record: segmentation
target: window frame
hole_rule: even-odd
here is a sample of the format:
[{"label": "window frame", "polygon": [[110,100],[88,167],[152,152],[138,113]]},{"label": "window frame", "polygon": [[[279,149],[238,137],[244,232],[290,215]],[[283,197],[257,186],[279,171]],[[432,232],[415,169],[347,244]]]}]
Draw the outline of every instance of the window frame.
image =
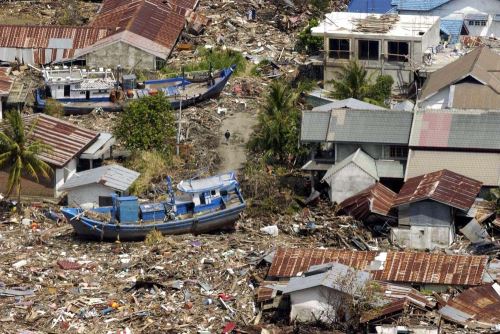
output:
[{"label": "window frame", "polygon": [[[350,59],[351,51],[351,46],[350,39],[348,38],[328,38],[328,58],[335,59]],[[338,44],[337,49],[332,49],[332,42],[337,40]],[[343,42],[347,42],[347,50],[341,48],[341,43]]]},{"label": "window frame", "polygon": [[[357,44],[358,50],[358,60],[371,61],[376,61],[380,60],[380,56],[381,52],[380,47],[380,40],[364,39],[358,39],[358,46]],[[373,43],[377,43],[377,57],[375,58],[371,58],[370,55],[370,44]],[[367,56],[366,58],[362,58],[361,53],[361,43],[367,43]]]},{"label": "window frame", "polygon": [[[410,42],[406,41],[399,41],[393,40],[395,41],[387,41],[387,60],[390,62],[409,62],[410,52]],[[388,46],[392,43],[397,43],[397,47],[398,53],[390,53],[390,46]],[[407,53],[405,54],[399,53],[400,49],[400,44],[403,44],[401,43],[406,44],[407,48]]]},{"label": "window frame", "polygon": [[390,145],[388,151],[388,158],[398,160],[403,160],[408,158],[409,147],[402,145]]}]

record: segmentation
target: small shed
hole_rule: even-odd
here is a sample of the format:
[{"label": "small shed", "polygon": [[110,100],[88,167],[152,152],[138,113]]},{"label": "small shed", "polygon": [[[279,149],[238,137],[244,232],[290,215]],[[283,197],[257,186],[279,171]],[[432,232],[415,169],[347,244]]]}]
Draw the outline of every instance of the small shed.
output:
[{"label": "small shed", "polygon": [[311,266],[304,276],[300,277],[292,277],[289,283],[284,289],[283,294],[290,296],[291,309],[290,320],[300,322],[309,322],[318,320],[328,322],[337,318],[340,320],[348,320],[350,317],[350,307],[353,299],[360,296],[365,287],[370,280],[370,274],[364,271],[360,271],[348,266],[336,262]]},{"label": "small shed", "polygon": [[394,202],[394,206],[398,207],[399,227],[391,230],[391,239],[399,244],[416,249],[430,249],[447,247],[453,242],[455,234],[455,228],[454,224],[457,211],[467,212],[473,204],[482,186],[481,182],[447,170],[442,170],[426,174],[409,179],[403,186]]},{"label": "small shed", "polygon": [[68,204],[72,206],[89,207],[94,207],[99,206],[104,203],[105,199],[113,194],[117,194],[121,196],[128,195],[129,189],[133,183],[140,175],[138,172],[128,169],[118,165],[107,165],[75,174],[67,181],[61,189],[67,192],[68,198]]},{"label": "small shed", "polygon": [[360,149],[358,148],[355,152],[330,168],[326,173],[322,179],[322,182],[327,182],[329,186],[329,197],[332,202],[340,203],[346,199],[375,184],[379,179],[375,160],[369,155]]}]

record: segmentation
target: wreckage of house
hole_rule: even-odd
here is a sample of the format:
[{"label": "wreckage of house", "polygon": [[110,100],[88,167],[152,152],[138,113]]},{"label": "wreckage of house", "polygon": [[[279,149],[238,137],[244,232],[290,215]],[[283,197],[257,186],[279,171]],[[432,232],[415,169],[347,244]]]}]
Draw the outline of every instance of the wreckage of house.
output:
[{"label": "wreckage of house", "polygon": [[82,27],[48,26],[22,26],[0,25],[0,60],[28,64],[38,64],[43,65],[56,62],[73,61],[83,62],[90,67],[117,67],[154,70],[163,67],[174,47],[186,23],[186,18],[198,4],[198,0],[173,0],[168,2],[159,0],[104,0],[97,16],[88,26]]},{"label": "wreckage of house", "polygon": [[428,49],[439,45],[440,39],[439,16],[355,13],[345,12],[333,12],[328,14],[319,26],[312,28],[313,36],[324,38],[324,77],[326,82],[335,78],[335,73],[350,60],[354,59],[363,63],[368,71],[391,75],[395,81],[395,86],[404,92],[408,85],[413,82],[415,69],[424,63],[424,58]]}]

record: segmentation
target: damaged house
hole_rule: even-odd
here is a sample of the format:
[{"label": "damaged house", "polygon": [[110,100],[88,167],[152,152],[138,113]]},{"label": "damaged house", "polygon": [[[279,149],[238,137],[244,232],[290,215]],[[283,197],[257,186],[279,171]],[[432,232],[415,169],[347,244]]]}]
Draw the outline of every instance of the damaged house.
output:
[{"label": "damaged house", "polygon": [[71,61],[78,61],[90,67],[110,67],[114,68],[119,65],[125,68],[145,69],[153,70],[162,68],[174,47],[186,23],[186,16],[192,13],[198,4],[198,0],[104,0],[96,19],[86,27],[46,26],[22,26],[0,25],[0,60],[4,61],[43,65],[56,62]]},{"label": "damaged house", "polygon": [[302,116],[301,139],[302,143],[316,144],[316,150],[313,150],[311,160],[304,165],[301,169],[309,171],[318,179],[327,184],[331,201],[339,203],[379,181],[385,184],[393,185],[397,188],[403,178],[408,152],[408,143],[413,116],[411,112],[388,110],[367,110],[337,109],[329,111],[304,111]]},{"label": "damaged house", "polygon": [[425,51],[438,45],[440,41],[440,25],[438,16],[354,13],[350,12],[333,12],[328,14],[319,26],[312,28],[313,36],[324,38],[324,78],[326,83],[335,78],[335,73],[351,60],[357,60],[363,64],[368,71],[390,75],[394,80],[394,87],[404,92],[409,84],[413,82],[415,68],[423,64]]},{"label": "damaged house", "polygon": [[400,245],[415,249],[423,249],[446,248],[455,240],[455,222],[457,211],[465,213],[471,208],[481,188],[481,182],[477,181],[447,170],[439,171],[415,177],[407,180],[398,194],[393,205],[398,208],[398,228],[391,228],[391,240]]}]

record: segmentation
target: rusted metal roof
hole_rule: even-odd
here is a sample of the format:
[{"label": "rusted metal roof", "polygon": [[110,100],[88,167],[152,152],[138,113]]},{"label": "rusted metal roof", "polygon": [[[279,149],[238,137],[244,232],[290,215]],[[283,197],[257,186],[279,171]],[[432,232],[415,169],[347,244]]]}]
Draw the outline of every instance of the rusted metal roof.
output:
[{"label": "rusted metal roof", "polygon": [[[109,27],[114,29],[114,33],[118,34],[126,31],[131,34],[120,34],[121,38],[127,35],[129,39],[134,39],[134,35],[142,37],[147,41],[138,40],[135,46],[147,51],[152,48],[151,43],[159,45],[163,54],[155,54],[164,58],[169,55],[185,25],[186,21],[186,14],[189,10],[193,10],[198,5],[198,0],[172,0],[168,1],[156,0],[131,0],[127,1],[119,0],[105,0],[97,17],[91,24],[95,27]],[[157,46],[152,49],[158,49]]]},{"label": "rusted metal roof", "polygon": [[372,186],[345,200],[339,204],[339,210],[352,216],[356,219],[361,221],[367,218],[372,213],[378,214],[384,216],[388,216],[390,212],[397,194],[380,183],[377,183]]},{"label": "rusted metal roof", "polygon": [[411,252],[388,252],[384,265],[382,270],[373,271],[373,278],[379,280],[397,282],[455,285],[478,285],[482,283],[482,278],[488,260],[487,256],[452,255],[433,253]]},{"label": "rusted metal roof", "polygon": [[481,188],[482,182],[461,175],[445,169],[415,177],[407,180],[400,191],[394,203],[395,207],[396,206],[430,199],[450,206],[462,210],[469,210]]},{"label": "rusted metal roof", "polygon": [[72,159],[94,142],[98,138],[98,133],[93,131],[78,127],[70,123],[54,117],[43,114],[35,114],[24,117],[26,131],[28,131],[35,120],[36,122],[32,134],[32,139],[42,142],[50,146],[51,150],[40,155],[40,158],[46,162],[56,167],[63,167]]},{"label": "rusted metal roof", "polygon": [[[81,49],[93,44],[97,41],[108,36],[114,32],[113,29],[97,27],[80,27],[58,26],[28,26],[6,25],[0,25],[0,59],[4,60],[13,61],[15,57],[24,62],[29,63],[45,64],[54,61],[69,58],[73,56],[76,50]],[[22,49],[28,51],[20,52],[8,52],[11,49]]]},{"label": "rusted metal roof", "polygon": [[10,68],[0,68],[0,96],[8,96],[12,87],[13,81],[13,80],[8,74]]},{"label": "rusted metal roof", "polygon": [[305,271],[312,265],[324,264],[330,262],[339,262],[357,269],[371,271],[374,279],[382,281],[424,284],[471,285],[478,285],[482,283],[482,276],[485,270],[488,258],[484,256],[452,255],[434,253],[412,252],[385,252],[341,250],[331,249],[280,248],[276,252],[267,277],[278,278],[287,278],[295,276],[299,273]]},{"label": "rusted metal roof", "polygon": [[447,320],[474,328],[475,327],[490,328],[500,324],[500,285],[495,283],[477,287],[469,288],[452,299],[448,301],[447,305],[440,309],[439,313]]}]

